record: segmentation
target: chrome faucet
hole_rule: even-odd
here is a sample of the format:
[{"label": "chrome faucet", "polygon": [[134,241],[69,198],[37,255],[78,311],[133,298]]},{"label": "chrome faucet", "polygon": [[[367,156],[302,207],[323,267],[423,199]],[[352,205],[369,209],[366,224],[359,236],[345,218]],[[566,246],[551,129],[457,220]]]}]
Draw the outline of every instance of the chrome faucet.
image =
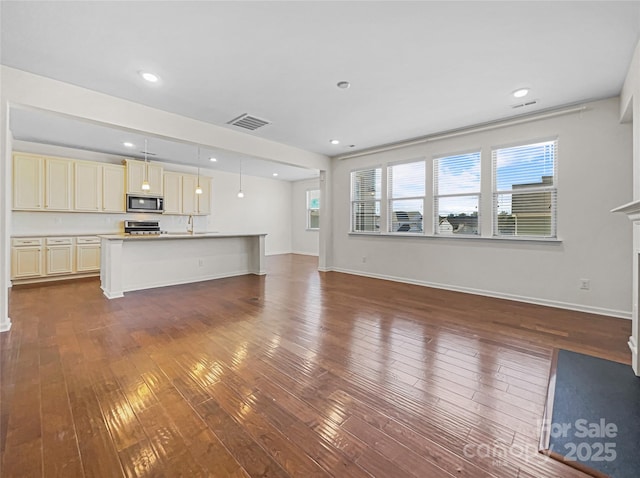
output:
[{"label": "chrome faucet", "polygon": [[193,234],[194,228],[194,220],[193,215],[189,215],[188,217],[187,226],[187,232],[191,234]]}]

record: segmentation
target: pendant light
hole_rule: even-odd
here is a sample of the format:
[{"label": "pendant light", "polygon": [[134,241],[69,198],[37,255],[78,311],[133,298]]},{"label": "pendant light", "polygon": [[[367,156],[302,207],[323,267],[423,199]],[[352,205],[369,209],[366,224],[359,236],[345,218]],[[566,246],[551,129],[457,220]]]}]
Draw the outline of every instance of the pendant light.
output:
[{"label": "pendant light", "polygon": [[[198,165],[198,172],[197,183],[195,191],[195,193],[199,195],[203,193],[203,190],[200,185],[200,169]],[[197,164],[199,164],[200,150],[199,145],[197,148]]]},{"label": "pendant light", "polygon": [[244,194],[242,190],[242,161],[240,158],[240,168],[239,181],[240,187],[239,191],[237,195],[238,198],[244,198]]},{"label": "pendant light", "polygon": [[144,156],[144,166],[145,170],[144,175],[144,179],[142,183],[141,188],[143,191],[149,191],[150,189],[150,185],[148,179],[148,170],[147,149],[148,151],[147,144],[147,139],[145,139]]}]

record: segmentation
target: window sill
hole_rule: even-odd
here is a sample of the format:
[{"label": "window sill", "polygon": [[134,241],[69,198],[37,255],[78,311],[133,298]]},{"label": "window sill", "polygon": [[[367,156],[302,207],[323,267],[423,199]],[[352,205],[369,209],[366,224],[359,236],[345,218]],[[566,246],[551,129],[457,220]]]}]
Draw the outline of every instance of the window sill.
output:
[{"label": "window sill", "polygon": [[554,238],[538,238],[530,236],[514,237],[492,236],[460,235],[440,235],[432,234],[432,235],[417,233],[395,233],[357,232],[348,232],[349,236],[383,237],[406,238],[418,238],[442,240],[461,240],[484,241],[528,242],[535,243],[543,243],[558,244],[563,242],[562,239]]},{"label": "window sill", "polygon": [[319,228],[306,228],[306,231],[311,232],[318,232],[319,230]]}]

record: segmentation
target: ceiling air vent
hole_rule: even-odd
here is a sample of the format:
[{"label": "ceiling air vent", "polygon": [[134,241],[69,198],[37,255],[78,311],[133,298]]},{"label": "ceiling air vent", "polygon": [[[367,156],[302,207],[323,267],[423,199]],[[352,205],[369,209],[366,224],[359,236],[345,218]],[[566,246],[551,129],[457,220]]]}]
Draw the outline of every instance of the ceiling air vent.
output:
[{"label": "ceiling air vent", "polygon": [[266,120],[255,117],[248,114],[244,114],[226,123],[232,125],[253,131],[266,125],[270,124],[270,122]]},{"label": "ceiling air vent", "polygon": [[531,106],[537,104],[537,100],[534,100],[524,103],[513,105],[512,106],[513,109],[520,108],[527,106]]}]

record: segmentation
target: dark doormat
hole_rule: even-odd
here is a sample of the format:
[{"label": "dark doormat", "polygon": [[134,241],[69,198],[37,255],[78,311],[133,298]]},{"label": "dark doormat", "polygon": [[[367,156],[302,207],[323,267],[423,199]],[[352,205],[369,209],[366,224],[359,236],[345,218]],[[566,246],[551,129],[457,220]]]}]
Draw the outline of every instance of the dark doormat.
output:
[{"label": "dark doormat", "polygon": [[640,378],[635,376],[630,366],[560,349],[554,356],[541,438],[541,452],[596,477],[627,478],[640,478]]}]

